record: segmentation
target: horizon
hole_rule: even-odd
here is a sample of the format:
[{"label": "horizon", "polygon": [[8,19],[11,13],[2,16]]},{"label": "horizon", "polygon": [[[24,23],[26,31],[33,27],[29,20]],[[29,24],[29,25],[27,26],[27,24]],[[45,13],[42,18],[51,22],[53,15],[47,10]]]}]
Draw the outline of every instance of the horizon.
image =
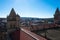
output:
[{"label": "horizon", "polygon": [[7,16],[8,15],[9,15],[12,8],[14,8],[14,9],[17,15],[18,14],[19,14],[21,18],[22,17],[26,17],[37,18],[53,18],[55,13],[56,8],[58,7],[60,10],[60,0],[0,0],[0,18],[6,18]]},{"label": "horizon", "polygon": [[[39,17],[19,17],[22,18],[37,18]],[[51,18],[38,18],[40,19],[49,19]],[[8,18],[6,17],[0,17],[1,18]],[[50,17],[53,18],[55,17]]]}]

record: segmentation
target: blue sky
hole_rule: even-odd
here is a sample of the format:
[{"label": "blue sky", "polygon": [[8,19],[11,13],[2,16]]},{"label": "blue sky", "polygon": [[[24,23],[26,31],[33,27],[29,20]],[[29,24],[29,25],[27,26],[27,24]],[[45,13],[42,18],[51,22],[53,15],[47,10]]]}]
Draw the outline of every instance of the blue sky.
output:
[{"label": "blue sky", "polygon": [[36,18],[34,17],[39,18],[52,18],[54,14],[57,7],[60,9],[60,0],[0,0],[0,17],[5,17],[6,19],[7,15],[9,15],[10,12],[12,8],[14,8],[16,12],[16,14],[18,14],[22,17],[32,17]]}]

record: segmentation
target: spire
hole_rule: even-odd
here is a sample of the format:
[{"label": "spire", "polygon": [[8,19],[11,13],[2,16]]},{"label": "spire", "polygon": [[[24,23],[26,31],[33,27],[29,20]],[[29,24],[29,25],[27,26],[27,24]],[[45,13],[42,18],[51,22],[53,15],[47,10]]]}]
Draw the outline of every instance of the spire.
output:
[{"label": "spire", "polygon": [[10,14],[10,16],[16,16],[16,12],[15,12],[14,8],[12,8]]},{"label": "spire", "polygon": [[59,8],[57,8],[55,12],[55,15],[60,14]]},{"label": "spire", "polygon": [[17,17],[21,17],[18,15],[17,13]]}]

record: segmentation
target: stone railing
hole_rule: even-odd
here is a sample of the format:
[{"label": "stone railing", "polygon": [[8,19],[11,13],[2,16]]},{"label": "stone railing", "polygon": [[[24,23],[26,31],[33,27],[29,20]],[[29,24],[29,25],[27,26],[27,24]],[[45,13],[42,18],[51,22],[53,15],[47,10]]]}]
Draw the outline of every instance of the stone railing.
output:
[{"label": "stone railing", "polygon": [[28,30],[24,28],[21,28],[20,33],[20,40],[48,40],[44,38]]}]

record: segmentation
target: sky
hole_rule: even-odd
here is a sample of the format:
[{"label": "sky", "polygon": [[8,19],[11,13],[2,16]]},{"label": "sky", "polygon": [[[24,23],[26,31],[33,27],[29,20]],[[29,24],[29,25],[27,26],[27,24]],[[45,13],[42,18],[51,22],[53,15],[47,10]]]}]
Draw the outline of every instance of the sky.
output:
[{"label": "sky", "polygon": [[2,17],[6,18],[10,13],[10,12],[13,7],[16,13],[17,14],[18,14],[22,17],[27,17],[40,18],[50,18],[54,17],[54,14],[57,7],[60,9],[60,0],[0,0],[0,19]]}]

